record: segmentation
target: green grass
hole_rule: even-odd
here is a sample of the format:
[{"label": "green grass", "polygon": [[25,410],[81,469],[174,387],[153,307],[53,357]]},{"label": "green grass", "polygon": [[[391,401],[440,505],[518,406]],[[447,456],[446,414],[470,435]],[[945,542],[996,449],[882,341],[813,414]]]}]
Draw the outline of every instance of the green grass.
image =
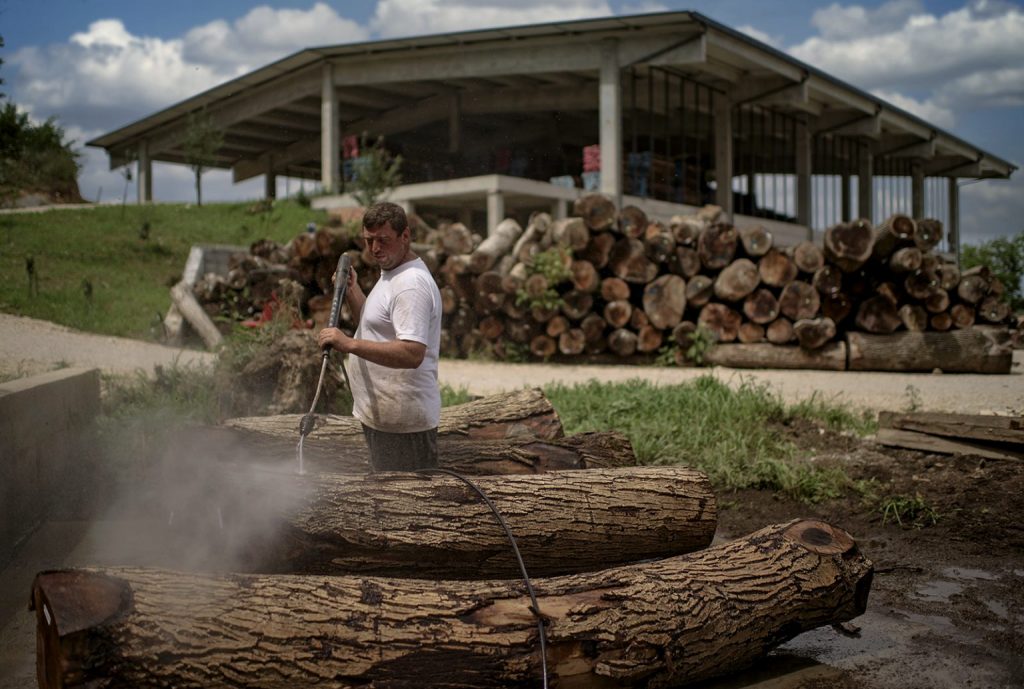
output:
[{"label": "green grass", "polygon": [[718,489],[760,488],[777,490],[797,499],[812,502],[839,495],[850,481],[842,471],[818,467],[800,458],[797,448],[777,431],[777,424],[799,417],[821,421],[836,430],[861,430],[869,427],[866,421],[848,411],[819,399],[788,408],[767,386],[744,383],[736,390],[708,375],[685,384],[661,386],[638,380],[612,384],[594,381],[574,386],[552,385],[544,389],[561,417],[566,433],[615,429],[629,435],[640,464],[685,464],[703,470]]},{"label": "green grass", "polygon": [[[244,246],[264,237],[284,243],[303,230],[309,221],[326,222],[326,215],[289,200],[275,203],[270,213],[250,213],[253,203],[209,204],[199,207],[181,204],[102,206],[88,209],[0,215],[0,311],[48,320],[88,332],[151,339],[170,302],[169,287],[180,278],[191,245],[202,243],[236,244]],[[38,281],[38,295],[29,295],[26,258],[33,257]],[[148,239],[140,230],[148,222]]]}]

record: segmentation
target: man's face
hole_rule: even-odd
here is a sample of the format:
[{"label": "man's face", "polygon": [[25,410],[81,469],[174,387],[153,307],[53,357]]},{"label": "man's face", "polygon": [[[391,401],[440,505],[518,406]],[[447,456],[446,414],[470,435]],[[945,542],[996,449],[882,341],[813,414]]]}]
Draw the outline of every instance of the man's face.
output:
[{"label": "man's face", "polygon": [[400,264],[408,252],[410,244],[410,237],[408,229],[398,235],[387,221],[382,225],[374,228],[363,228],[362,235],[368,249],[381,268],[385,270],[391,270]]}]

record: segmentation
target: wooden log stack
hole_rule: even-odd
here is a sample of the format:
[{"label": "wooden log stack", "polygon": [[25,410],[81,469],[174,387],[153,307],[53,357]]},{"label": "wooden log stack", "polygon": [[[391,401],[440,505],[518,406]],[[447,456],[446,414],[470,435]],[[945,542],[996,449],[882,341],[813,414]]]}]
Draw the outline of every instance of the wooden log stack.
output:
[{"label": "wooden log stack", "polygon": [[[896,214],[877,227],[862,219],[827,229],[821,245],[806,241],[791,247],[776,246],[769,230],[757,225],[738,228],[726,223],[718,206],[706,206],[693,215],[673,217],[667,225],[650,219],[635,205],[618,209],[605,197],[595,193],[576,200],[573,217],[555,220],[545,213],[535,213],[524,228],[508,217],[485,240],[458,222],[431,228],[414,215],[411,221],[423,242],[414,246],[433,272],[443,296],[442,354],[454,357],[484,355],[504,360],[650,357],[681,345],[700,326],[719,344],[765,345],[721,354],[717,358],[742,366],[747,352],[756,352],[748,366],[818,367],[819,358],[829,368],[846,356],[848,334],[953,333],[979,325],[1008,327],[1012,319],[1003,284],[984,265],[962,272],[935,249],[944,232],[939,221]],[[330,307],[330,278],[340,252],[348,252],[366,290],[376,279],[372,257],[362,250],[360,238],[329,227],[297,236],[283,248],[267,241],[254,243],[250,255],[236,258],[227,277],[207,276],[196,286],[196,297],[207,311],[223,314],[227,302],[255,311],[283,279],[289,280],[303,315],[319,328]],[[931,367],[952,371],[971,367],[969,363],[953,360]],[[820,358],[813,353],[835,344],[846,350]],[[353,327],[343,312],[343,327]],[[779,344],[769,355],[760,350]]]}]

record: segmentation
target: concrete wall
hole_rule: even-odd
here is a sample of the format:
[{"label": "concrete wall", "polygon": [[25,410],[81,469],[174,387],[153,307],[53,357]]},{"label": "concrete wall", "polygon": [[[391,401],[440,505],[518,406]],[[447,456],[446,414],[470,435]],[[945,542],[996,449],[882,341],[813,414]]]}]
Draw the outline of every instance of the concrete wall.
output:
[{"label": "concrete wall", "polygon": [[0,563],[6,561],[17,544],[31,532],[54,502],[85,475],[84,461],[88,461],[87,432],[99,409],[100,393],[98,369],[70,368],[0,384]]}]

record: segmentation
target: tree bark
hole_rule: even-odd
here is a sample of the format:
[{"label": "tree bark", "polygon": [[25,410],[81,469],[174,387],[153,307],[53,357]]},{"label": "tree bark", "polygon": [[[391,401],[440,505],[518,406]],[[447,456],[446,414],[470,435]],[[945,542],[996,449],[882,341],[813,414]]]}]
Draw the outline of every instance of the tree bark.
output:
[{"label": "tree bark", "polygon": [[699,273],[701,269],[701,264],[699,255],[696,250],[690,247],[682,246],[677,246],[674,255],[669,259],[669,269],[687,279],[691,278]]},{"label": "tree bark", "polygon": [[602,232],[593,234],[586,248],[576,254],[578,258],[589,261],[599,270],[606,267],[608,263],[611,251],[617,240],[616,236],[610,232]]},{"label": "tree bark", "polygon": [[917,247],[904,247],[893,252],[889,257],[888,263],[890,270],[896,273],[911,273],[918,270],[921,266],[922,260],[922,253]]},{"label": "tree bark", "polygon": [[724,343],[736,340],[738,336],[738,331],[742,321],[741,315],[724,304],[718,303],[709,303],[701,309],[698,319],[698,324],[703,325],[715,335],[716,341]]},{"label": "tree bark", "polygon": [[795,280],[785,286],[779,298],[779,309],[781,313],[793,321],[813,318],[818,314],[820,307],[820,298],[817,290],[806,282]]},{"label": "tree bark", "polygon": [[643,241],[647,257],[656,265],[665,264],[674,253],[677,244],[673,236],[660,222],[650,222],[643,235]]},{"label": "tree bark", "polygon": [[[435,581],[353,577],[183,574],[160,570],[115,568],[100,570],[58,570],[38,574],[30,592],[36,617],[39,678],[42,689],[90,685],[117,688],[189,687],[271,689],[327,685],[341,688],[366,686],[475,688],[485,686],[526,687],[540,684],[541,662],[537,649],[537,619],[519,581]],[[550,680],[559,687],[682,686],[741,669],[803,631],[852,619],[866,610],[873,569],[848,533],[819,521],[798,521],[765,528],[741,539],[699,552],[642,564],[535,582],[539,611],[545,618]],[[722,624],[740,629],[743,633],[722,633]]]},{"label": "tree bark", "polygon": [[[531,436],[541,439],[556,439],[565,435],[558,415],[540,389],[535,388],[485,397],[468,403],[442,408],[438,432],[440,439],[452,435],[454,440],[470,439],[492,440]],[[309,456],[319,456],[343,470],[362,470],[363,457],[352,460],[338,454],[352,448],[365,447],[361,425],[356,418],[330,415],[318,415],[316,426],[304,442],[304,452]],[[301,414],[288,414],[275,416],[234,418],[223,422],[226,427],[246,432],[267,456],[294,457]]]},{"label": "tree bark", "polygon": [[764,287],[755,291],[744,300],[743,307],[743,313],[751,321],[757,324],[765,325],[776,319],[779,314],[778,300],[772,292]]},{"label": "tree bark", "polygon": [[636,351],[637,343],[637,335],[631,331],[619,327],[608,335],[608,346],[611,351],[620,356],[624,357],[633,355]]},{"label": "tree bark", "polygon": [[806,350],[816,350],[821,348],[836,336],[836,326],[832,319],[824,317],[820,318],[799,320],[794,323],[793,329],[800,347]]},{"label": "tree bark", "polygon": [[651,325],[658,329],[672,328],[680,322],[686,306],[686,284],[682,277],[672,274],[666,274],[647,284],[644,290],[642,301],[644,312],[648,315]]},{"label": "tree bark", "polygon": [[798,269],[804,273],[813,274],[824,266],[825,259],[823,251],[816,245],[809,241],[804,241],[797,245],[793,250],[793,260]]},{"label": "tree bark", "polygon": [[771,249],[758,261],[758,270],[761,281],[771,287],[782,287],[796,279],[798,272],[797,267],[789,257],[776,249]]},{"label": "tree bark", "polygon": [[696,246],[700,235],[707,226],[707,222],[696,216],[690,216],[676,215],[671,218],[669,228],[677,242],[677,245],[691,247]]},{"label": "tree bark", "polygon": [[601,280],[597,270],[591,262],[584,260],[573,260],[570,270],[572,282],[576,289],[583,292],[594,292],[600,288]]},{"label": "tree bark", "polygon": [[708,303],[713,294],[714,281],[709,277],[699,273],[687,282],[686,291],[686,300],[689,305],[693,307],[702,307]]},{"label": "tree bark", "polygon": [[561,353],[565,355],[579,355],[584,351],[587,340],[586,335],[582,329],[578,328],[571,328],[561,333],[558,337],[558,348]]},{"label": "tree bark", "polygon": [[472,233],[466,226],[461,223],[453,223],[445,227],[439,228],[442,246],[447,254],[454,255],[467,255],[474,251]]},{"label": "tree bark", "polygon": [[916,247],[923,252],[930,252],[943,240],[943,226],[940,220],[929,218],[916,220],[916,226],[913,238]]},{"label": "tree bark", "polygon": [[618,218],[618,228],[620,233],[628,237],[639,238],[644,234],[648,224],[648,219],[644,211],[634,205],[626,205],[620,210]]},{"label": "tree bark", "polygon": [[960,282],[957,287],[957,293],[961,300],[970,304],[975,305],[979,304],[989,292],[990,284],[990,277],[981,271],[975,271],[972,269],[962,273]]},{"label": "tree bark", "polygon": [[586,248],[590,240],[590,231],[582,219],[574,217],[555,220],[551,226],[550,235],[556,245],[567,248],[573,251],[580,251]]},{"label": "tree bark", "polygon": [[876,228],[873,254],[882,259],[886,258],[900,246],[904,246],[911,242],[916,230],[916,224],[910,217],[902,214],[894,214]]},{"label": "tree bark", "polygon": [[765,327],[753,322],[749,321],[742,323],[738,331],[737,339],[744,344],[750,344],[762,342],[765,338]]},{"label": "tree bark", "polygon": [[501,257],[511,252],[516,242],[523,233],[523,228],[513,218],[504,218],[488,235],[472,253],[470,259],[470,270],[478,274],[491,269]]},{"label": "tree bark", "polygon": [[976,327],[946,332],[901,332],[886,336],[847,331],[850,370],[911,371],[931,371],[938,368],[945,372],[1006,374],[1010,372],[1012,361],[1012,350],[1009,331],[1004,327]]},{"label": "tree bark", "polygon": [[909,331],[915,331],[919,332],[927,329],[929,314],[925,308],[916,304],[905,304],[898,309],[898,314],[905,328]]},{"label": "tree bark", "polygon": [[646,284],[655,278],[658,272],[658,267],[647,258],[644,245],[641,241],[633,238],[623,237],[617,241],[610,254],[608,265],[614,275],[630,283]]},{"label": "tree bark", "polygon": [[734,302],[745,298],[756,289],[760,281],[758,268],[753,262],[746,258],[741,258],[735,260],[722,270],[715,279],[714,286],[714,292],[716,297],[724,301]]},{"label": "tree bark", "polygon": [[876,296],[862,302],[858,309],[855,321],[857,327],[869,333],[880,334],[892,333],[902,324],[895,304],[887,298],[880,296]]},{"label": "tree bark", "polygon": [[601,231],[609,229],[615,226],[618,214],[612,201],[598,193],[590,193],[575,200],[573,208],[573,215],[581,217],[588,228],[595,231]]},{"label": "tree bark", "polygon": [[857,220],[850,223],[844,223],[828,228],[824,236],[824,250],[825,258],[837,266],[844,272],[850,273],[860,268],[872,255],[872,250],[874,243],[874,234],[870,223],[865,220]]},{"label": "tree bark", "polygon": [[791,321],[784,317],[780,317],[770,323],[766,328],[766,337],[770,343],[777,345],[781,345],[789,343],[795,340],[795,335]]},{"label": "tree bark", "polygon": [[827,370],[846,370],[846,344],[842,342],[831,342],[816,350],[808,350],[798,346],[782,343],[775,344],[768,343],[756,344],[722,344],[714,346],[705,356],[704,360],[707,364],[735,368],[811,369]]},{"label": "tree bark", "polygon": [[758,258],[766,254],[773,247],[773,236],[767,229],[760,225],[753,225],[739,230],[739,237],[746,255],[752,258]]},{"label": "tree bark", "polygon": [[703,265],[710,270],[717,270],[723,268],[729,264],[735,256],[738,240],[738,234],[734,226],[724,223],[718,223],[706,228],[700,235],[698,241],[698,252]]},{"label": "tree bark", "polygon": [[842,289],[842,272],[833,266],[825,265],[815,272],[812,280],[812,284],[822,296],[838,294]]},{"label": "tree bark", "polygon": [[604,319],[612,328],[621,328],[629,323],[632,314],[633,308],[630,302],[626,300],[615,300],[607,303],[604,308]]}]

